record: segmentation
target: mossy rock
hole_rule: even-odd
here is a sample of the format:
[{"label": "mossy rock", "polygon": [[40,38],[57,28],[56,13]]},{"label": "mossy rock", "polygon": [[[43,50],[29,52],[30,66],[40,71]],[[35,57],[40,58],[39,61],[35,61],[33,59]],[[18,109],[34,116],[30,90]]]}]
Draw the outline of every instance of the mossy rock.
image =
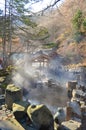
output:
[{"label": "mossy rock", "polygon": [[11,76],[12,75],[6,75],[8,76],[4,76],[0,77],[0,88],[2,89],[3,93],[4,94],[8,84],[12,81]]},{"label": "mossy rock", "polygon": [[31,104],[30,103],[25,101],[21,101],[13,103],[12,108],[13,113],[16,119],[19,120],[20,119],[21,121],[22,117],[23,119],[26,114],[27,107]]},{"label": "mossy rock", "polygon": [[12,109],[12,106],[14,102],[18,101],[22,101],[22,92],[21,88],[18,87],[13,84],[9,84],[6,89],[5,94],[5,101],[7,105],[8,109]]},{"label": "mossy rock", "polygon": [[30,103],[26,101],[21,101],[17,102],[13,103],[13,104],[12,108],[13,112],[18,111],[25,111],[26,112],[28,106],[30,106]]},{"label": "mossy rock", "polygon": [[44,105],[43,104],[41,105],[30,105],[27,110],[27,113],[30,119],[37,129],[38,128],[45,128],[45,130],[47,129],[48,130],[50,127],[51,129],[52,130],[53,130],[54,126],[54,123],[52,114],[48,108]]},{"label": "mossy rock", "polygon": [[22,89],[18,87],[13,84],[9,84],[6,89],[6,91],[15,92],[20,91]]},{"label": "mossy rock", "polygon": [[1,76],[0,79],[0,83],[4,82],[6,77],[5,76]]},{"label": "mossy rock", "polygon": [[3,70],[0,70],[0,76],[6,76],[10,74],[4,69],[1,69]]}]

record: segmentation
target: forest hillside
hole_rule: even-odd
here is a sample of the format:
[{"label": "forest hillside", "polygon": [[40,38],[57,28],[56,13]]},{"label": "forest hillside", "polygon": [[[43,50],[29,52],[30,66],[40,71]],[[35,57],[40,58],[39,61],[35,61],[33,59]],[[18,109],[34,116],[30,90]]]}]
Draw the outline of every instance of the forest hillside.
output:
[{"label": "forest hillside", "polygon": [[[46,49],[55,47],[57,51],[57,53],[63,56],[64,58],[64,64],[72,64],[85,63],[86,61],[86,18],[86,0],[64,0],[61,5],[57,6],[57,8],[50,9],[42,13],[33,14],[32,16],[26,15],[28,16],[24,16],[24,23],[27,23],[27,27],[21,24],[20,23],[22,22],[17,21],[17,26],[15,30],[14,37],[12,34],[12,48],[11,50],[15,52],[17,49],[19,52],[21,51],[32,47],[33,45],[33,49],[31,51],[42,47],[42,49]],[[0,36],[0,50],[2,53],[3,49],[2,43],[2,39]],[[7,51],[9,50],[9,46],[7,46]],[[28,42],[28,46],[31,45],[30,47],[26,47]],[[25,33],[21,32],[25,29]],[[16,37],[15,35],[16,33]]]},{"label": "forest hillside", "polygon": [[86,62],[86,0],[65,0],[56,10],[52,11],[47,15],[41,16],[39,20],[38,19],[39,26],[44,26],[48,29],[50,36],[47,40],[47,42],[56,43],[57,50],[57,54],[58,53],[65,57],[66,61],[66,64],[73,63],[78,64],[76,63],[81,63]]}]

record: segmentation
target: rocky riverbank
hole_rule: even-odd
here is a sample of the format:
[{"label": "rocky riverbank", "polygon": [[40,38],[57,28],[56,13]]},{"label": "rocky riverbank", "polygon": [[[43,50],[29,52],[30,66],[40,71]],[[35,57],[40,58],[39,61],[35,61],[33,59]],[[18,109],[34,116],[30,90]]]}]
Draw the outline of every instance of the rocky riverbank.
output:
[{"label": "rocky riverbank", "polygon": [[[44,101],[43,105],[41,102],[35,104],[26,99],[29,99],[27,98],[23,98],[23,90],[19,87],[14,84],[12,84],[11,77],[10,73],[8,71],[4,71],[6,72],[6,78],[5,75],[1,75],[0,85],[1,85],[0,95],[0,129],[13,130],[19,129],[20,128],[22,130],[46,130],[85,130],[86,126],[86,88],[85,86],[77,85],[79,84],[75,81],[72,81],[67,83],[67,89],[66,87],[67,94],[69,99],[67,100],[68,102],[64,107],[62,106],[63,107],[56,106],[56,108],[54,112],[48,107],[48,102],[46,102],[46,106]],[[59,88],[59,86],[49,81],[50,82],[46,85],[50,86],[48,90],[50,94],[54,94],[59,92],[57,90],[61,91],[63,90]],[[38,87],[34,89],[37,89],[41,91],[44,95],[44,90],[46,94],[46,86],[45,89]],[[8,81],[10,82],[5,82],[7,77],[10,77]],[[5,84],[4,90],[3,92],[2,86],[3,88],[3,84]],[[52,109],[54,108],[53,103],[52,105]],[[55,101],[56,103],[56,100],[53,100],[53,102]],[[30,94],[32,93],[34,92],[30,92]],[[35,96],[34,94],[32,97]],[[41,97],[44,98],[44,96]],[[37,92],[39,91],[34,91]],[[51,101],[51,96],[50,99]],[[58,99],[57,102],[58,104]],[[7,126],[5,125],[8,124]]]}]

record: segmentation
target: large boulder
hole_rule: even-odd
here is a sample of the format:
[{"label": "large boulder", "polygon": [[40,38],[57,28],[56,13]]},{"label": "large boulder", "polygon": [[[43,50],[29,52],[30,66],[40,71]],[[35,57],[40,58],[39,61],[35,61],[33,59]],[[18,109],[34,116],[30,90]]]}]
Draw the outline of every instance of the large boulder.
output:
[{"label": "large boulder", "polygon": [[25,101],[21,101],[19,102],[13,103],[12,110],[14,115],[17,120],[19,120],[25,117],[26,113],[26,111],[28,107],[30,104],[30,103]]},{"label": "large boulder", "polygon": [[21,88],[17,87],[13,84],[11,84],[7,86],[5,93],[5,103],[7,104],[7,108],[9,109],[13,109],[12,108],[13,103],[17,101],[21,101],[22,99],[22,92]]},{"label": "large boulder", "polygon": [[30,119],[35,127],[40,130],[54,130],[54,122],[52,114],[48,108],[44,105],[30,105],[27,110],[27,113]]}]

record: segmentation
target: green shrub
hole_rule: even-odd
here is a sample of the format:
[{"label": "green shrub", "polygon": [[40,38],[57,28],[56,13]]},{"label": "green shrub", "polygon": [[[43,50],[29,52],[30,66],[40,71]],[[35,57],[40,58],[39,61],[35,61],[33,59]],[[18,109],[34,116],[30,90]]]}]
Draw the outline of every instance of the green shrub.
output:
[{"label": "green shrub", "polygon": [[84,18],[83,23],[83,28],[86,32],[86,18]]},{"label": "green shrub", "polygon": [[83,14],[81,10],[78,10],[75,14],[72,21],[74,29],[80,32],[81,31],[81,27],[83,19]]},{"label": "green shrub", "polygon": [[82,40],[85,35],[86,31],[86,18],[84,14],[81,10],[77,10],[77,11],[74,16],[72,20],[72,22],[74,29],[73,35],[73,39],[78,43]]}]

